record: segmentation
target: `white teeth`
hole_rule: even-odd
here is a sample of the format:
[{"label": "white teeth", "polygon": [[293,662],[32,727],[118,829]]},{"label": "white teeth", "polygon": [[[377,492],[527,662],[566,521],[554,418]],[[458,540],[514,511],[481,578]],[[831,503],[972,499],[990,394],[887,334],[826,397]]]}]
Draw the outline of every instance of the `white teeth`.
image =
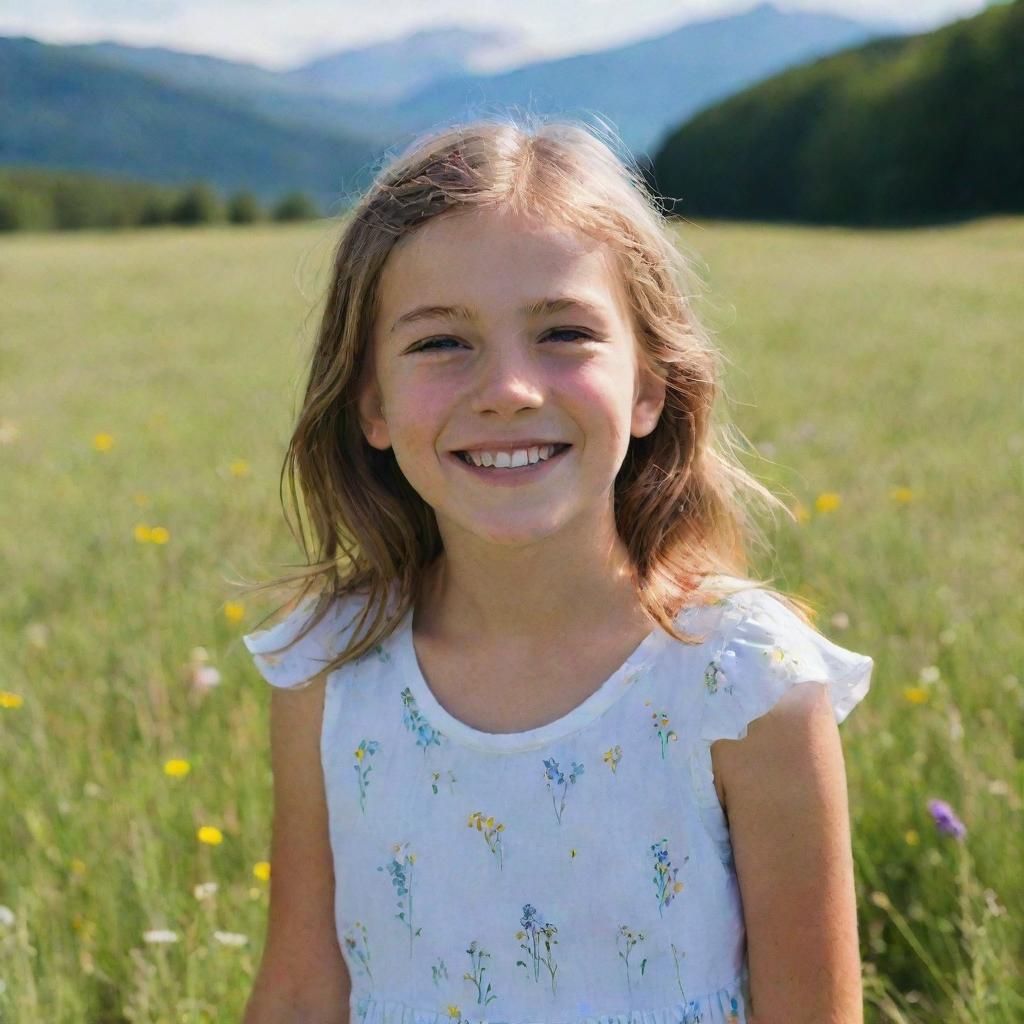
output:
[{"label": "white teeth", "polygon": [[545,460],[551,457],[555,449],[555,445],[545,445],[521,449],[510,452],[505,451],[491,452],[469,452],[463,453],[467,461],[475,465],[483,467],[506,468],[515,468]]}]

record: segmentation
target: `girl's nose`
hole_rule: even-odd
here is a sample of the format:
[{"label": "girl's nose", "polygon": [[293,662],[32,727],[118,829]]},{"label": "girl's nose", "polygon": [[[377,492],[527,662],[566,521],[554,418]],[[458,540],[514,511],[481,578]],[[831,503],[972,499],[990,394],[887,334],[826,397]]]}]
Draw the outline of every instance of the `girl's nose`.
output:
[{"label": "girl's nose", "polygon": [[544,390],[541,367],[515,342],[501,348],[493,346],[480,363],[477,376],[472,385],[473,394],[472,405],[473,411],[481,413],[491,411],[503,414],[513,413],[523,408],[536,407],[542,403]]}]

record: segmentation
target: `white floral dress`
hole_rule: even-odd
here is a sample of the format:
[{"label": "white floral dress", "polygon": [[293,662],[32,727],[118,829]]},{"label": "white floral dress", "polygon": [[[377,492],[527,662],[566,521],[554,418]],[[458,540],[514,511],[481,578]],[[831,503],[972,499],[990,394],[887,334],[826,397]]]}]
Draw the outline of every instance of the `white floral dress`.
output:
[{"label": "white floral dress", "polygon": [[[746,1021],[750,1000],[742,908],[726,821],[714,785],[709,745],[719,738],[737,739],[793,685],[804,680],[825,683],[838,723],[868,692],[874,660],[828,641],[763,589],[753,589],[680,612],[678,625],[705,638],[698,646],[683,644],[656,628],[590,697],[554,722],[519,733],[484,733],[451,716],[434,697],[416,661],[409,612],[387,641],[327,679],[321,746],[335,874],[335,916],[339,943],[352,980],[352,1024],[459,1024],[466,1021],[523,1024],[732,1024]],[[262,675],[273,686],[288,687],[309,679],[346,642],[361,599],[352,594],[337,604],[309,635],[282,655],[265,655],[297,634],[312,605],[306,603],[274,627],[243,638]]]}]

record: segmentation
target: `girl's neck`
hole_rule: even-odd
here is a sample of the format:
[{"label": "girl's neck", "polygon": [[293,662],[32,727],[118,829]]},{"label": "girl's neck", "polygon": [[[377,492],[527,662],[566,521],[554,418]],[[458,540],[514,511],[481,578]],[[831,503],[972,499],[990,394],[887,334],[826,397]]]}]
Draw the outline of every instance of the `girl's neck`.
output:
[{"label": "girl's neck", "polygon": [[571,559],[557,557],[539,545],[531,551],[519,551],[505,562],[480,565],[473,558],[444,551],[425,572],[417,605],[416,633],[441,638],[473,640],[484,645],[520,642],[542,646],[547,642],[556,643],[591,632],[596,624],[612,621],[642,631],[649,622],[640,605],[626,548],[619,539],[604,558]]}]

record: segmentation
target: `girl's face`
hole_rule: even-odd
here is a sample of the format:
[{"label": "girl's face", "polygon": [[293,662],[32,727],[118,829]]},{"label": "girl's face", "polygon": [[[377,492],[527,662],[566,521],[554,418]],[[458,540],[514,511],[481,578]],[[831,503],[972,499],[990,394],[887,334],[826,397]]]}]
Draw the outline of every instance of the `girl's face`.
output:
[{"label": "girl's face", "polygon": [[[587,539],[605,538],[614,530],[613,485],[632,435],[643,436],[654,430],[664,403],[664,383],[652,373],[641,372],[638,347],[622,287],[608,249],[588,236],[521,215],[480,209],[435,217],[397,244],[382,270],[379,308],[358,401],[367,442],[383,451],[390,446],[407,481],[434,510],[446,549],[463,534],[494,545],[527,545],[563,531],[587,530]],[[548,461],[519,468],[475,468],[455,453],[469,449],[498,453],[546,445],[570,445]]]}]

